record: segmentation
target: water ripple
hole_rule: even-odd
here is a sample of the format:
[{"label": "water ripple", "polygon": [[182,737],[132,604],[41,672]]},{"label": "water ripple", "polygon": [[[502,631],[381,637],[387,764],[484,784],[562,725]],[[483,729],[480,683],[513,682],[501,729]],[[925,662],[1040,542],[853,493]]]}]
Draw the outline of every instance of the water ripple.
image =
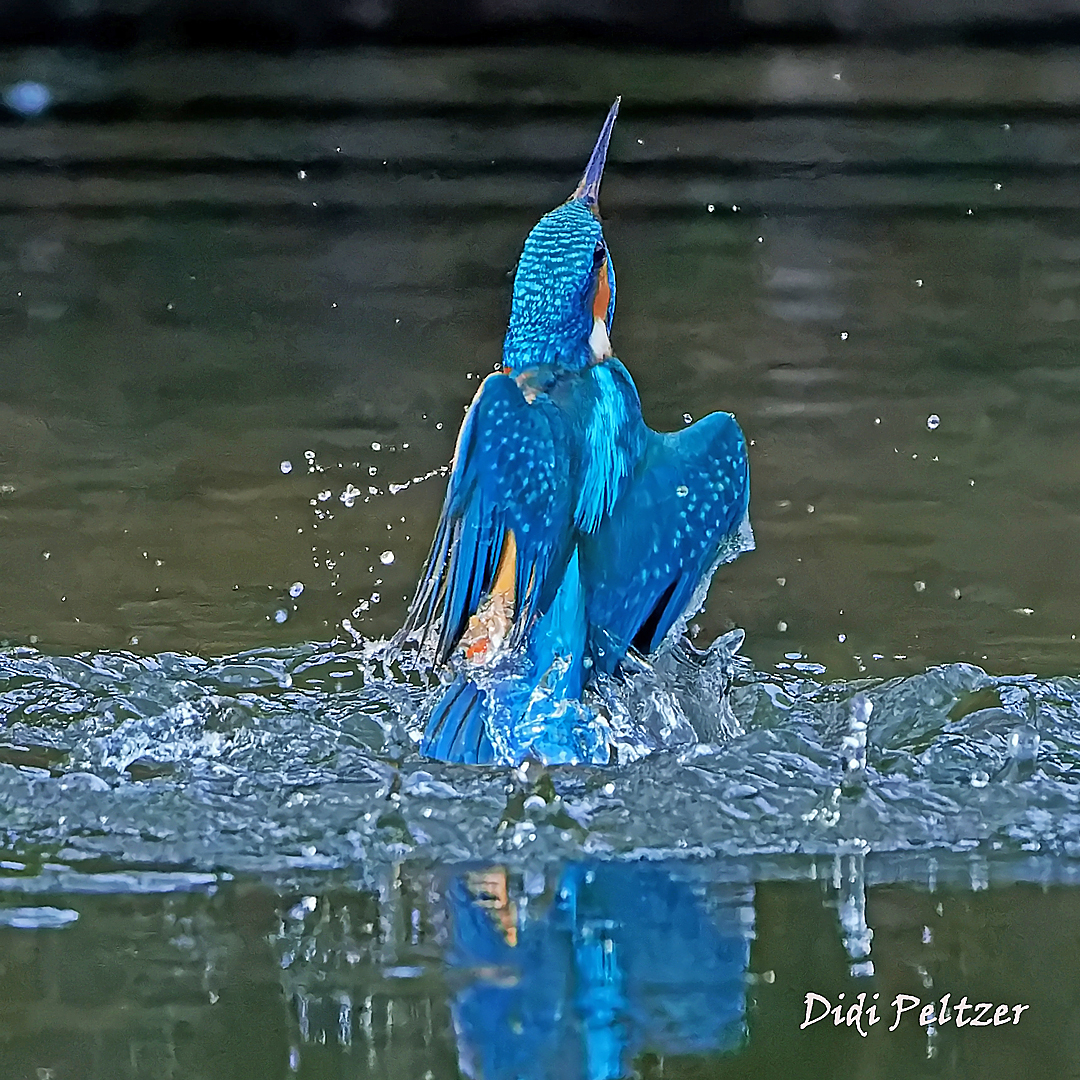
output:
[{"label": "water ripple", "polygon": [[735,656],[738,634],[709,661],[682,647],[620,684],[602,684],[593,702],[610,716],[622,764],[608,768],[476,768],[429,762],[414,749],[432,679],[407,658],[388,665],[377,642],[355,649],[323,644],[256,650],[212,660],[181,654],[104,653],[51,657],[26,647],[0,651],[0,823],[8,852],[29,864],[182,868],[187,873],[386,865],[405,857],[436,861],[663,857],[817,855],[848,851],[1080,854],[1080,679],[995,677],[970,664],[947,664],[889,681],[818,682],[799,671],[757,672]]}]

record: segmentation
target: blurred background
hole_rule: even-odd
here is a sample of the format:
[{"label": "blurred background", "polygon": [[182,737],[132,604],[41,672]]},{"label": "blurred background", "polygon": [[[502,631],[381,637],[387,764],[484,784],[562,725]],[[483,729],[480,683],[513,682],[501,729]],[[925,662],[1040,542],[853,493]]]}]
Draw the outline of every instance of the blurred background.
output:
[{"label": "blurred background", "polygon": [[[1076,980],[1080,653],[1080,1],[690,0],[677,6],[612,0],[0,0],[0,1067],[0,1074],[29,1079],[539,1076],[993,1076],[1073,1074],[1080,1059]],[[695,633],[746,628],[736,739],[608,771],[563,769],[534,791],[500,772],[456,771],[400,755],[400,719],[415,719],[418,691],[373,672],[329,640],[384,637],[398,627],[431,538],[462,409],[499,358],[515,261],[529,227],[572,190],[613,96],[624,96],[601,198],[618,279],[613,347],[637,380],[647,421],[670,431],[717,408],[735,412],[750,441],[755,551],[720,571]],[[1023,1025],[985,1031],[911,1028],[869,1039],[830,1024],[799,1032],[804,994],[910,993],[1031,1004]],[[866,686],[876,706],[858,777],[842,772],[849,697]]]},{"label": "blurred background", "polygon": [[718,407],[736,412],[751,442],[756,553],[721,571],[700,627],[709,636],[739,624],[755,663],[815,662],[837,677],[917,671],[942,660],[970,660],[998,672],[1065,673],[1078,667],[1080,345],[1080,10],[1067,3],[700,3],[681,6],[527,3],[83,3],[8,5],[2,12],[0,171],[0,636],[50,649],[223,650],[332,638],[345,620],[369,638],[399,626],[433,530],[455,432],[478,381],[498,362],[516,256],[528,228],[573,187],[611,98],[624,95],[602,201],[620,289],[613,345],[640,385],[647,421],[669,430]]}]

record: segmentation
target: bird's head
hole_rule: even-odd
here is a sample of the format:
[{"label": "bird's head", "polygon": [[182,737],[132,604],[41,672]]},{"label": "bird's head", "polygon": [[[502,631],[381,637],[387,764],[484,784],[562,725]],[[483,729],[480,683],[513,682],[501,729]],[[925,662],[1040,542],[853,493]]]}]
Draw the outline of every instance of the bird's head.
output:
[{"label": "bird's head", "polygon": [[609,336],[615,303],[615,278],[613,264],[605,244],[599,214],[599,190],[610,138],[619,107],[618,97],[610,110],[579,185],[567,201],[544,216],[528,235],[515,273],[511,317],[504,345],[503,365],[513,372],[544,364],[573,368],[583,367],[611,354]]}]

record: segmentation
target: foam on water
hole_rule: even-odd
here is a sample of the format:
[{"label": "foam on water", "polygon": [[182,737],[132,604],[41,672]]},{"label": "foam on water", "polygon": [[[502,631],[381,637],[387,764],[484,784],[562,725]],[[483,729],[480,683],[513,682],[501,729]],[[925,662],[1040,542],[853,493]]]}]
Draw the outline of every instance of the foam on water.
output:
[{"label": "foam on water", "polygon": [[120,869],[181,867],[187,874],[226,870],[307,870],[360,865],[372,868],[413,857],[434,861],[649,857],[944,853],[1080,856],[1080,678],[994,677],[969,664],[950,664],[889,681],[823,682],[802,671],[757,672],[736,654],[742,635],[734,631],[703,653],[682,644],[621,682],[601,682],[589,704],[609,716],[620,765],[511,769],[451,766],[424,760],[414,751],[426,702],[437,689],[429,673],[407,656],[389,663],[383,643],[319,644],[256,650],[212,660],[181,654],[106,653],[53,657],[22,647],[0,651],[0,813],[9,859],[64,867],[92,860]]}]

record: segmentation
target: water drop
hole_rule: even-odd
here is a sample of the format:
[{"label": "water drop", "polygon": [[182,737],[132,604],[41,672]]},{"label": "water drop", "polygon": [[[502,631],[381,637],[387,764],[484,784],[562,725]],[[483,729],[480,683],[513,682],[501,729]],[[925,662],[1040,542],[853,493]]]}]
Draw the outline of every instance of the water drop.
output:
[{"label": "water drop", "polygon": [[690,425],[693,420],[692,415],[688,413],[684,413],[683,418],[684,424]]},{"label": "water drop", "polygon": [[274,621],[279,624],[284,623],[288,617],[288,612],[283,608],[282,608],[275,611],[273,615]]},{"label": "water drop", "polygon": [[970,779],[971,786],[978,788],[982,788],[987,786],[989,782],[989,776],[984,770],[976,770],[972,772]]},{"label": "water drop", "polygon": [[1037,758],[1041,741],[1038,731],[1030,725],[1022,724],[1013,729],[1007,737],[1007,744],[1009,752],[1013,759],[1019,762],[1032,762]]},{"label": "water drop", "polygon": [[291,472],[293,468],[292,461],[284,460],[280,462],[279,468],[282,474],[287,474]]},{"label": "water drop", "polygon": [[382,450],[382,444],[379,442],[371,442],[371,449],[377,452]]},{"label": "water drop", "polygon": [[860,784],[864,778],[866,766],[868,722],[873,708],[872,702],[862,693],[858,693],[851,699],[847,734],[842,737],[841,744],[845,784]]},{"label": "water drop", "polygon": [[776,628],[781,633],[788,631],[788,624],[782,620],[777,623]]},{"label": "water drop", "polygon": [[925,591],[926,587],[926,583],[924,581],[918,580],[914,582],[914,588],[917,593],[921,593]]},{"label": "water drop", "polygon": [[381,553],[379,557],[380,561],[383,565],[391,565],[395,560],[395,555],[393,551],[387,550]]},{"label": "water drop", "polygon": [[940,417],[936,414],[931,414],[926,421],[926,425],[929,430],[936,430],[940,424]]},{"label": "water drop", "polygon": [[301,168],[297,173],[297,178],[301,180],[305,180],[307,176],[306,171]]},{"label": "water drop", "polygon": [[288,590],[290,597],[295,598],[299,597],[304,591],[304,583],[297,581],[292,584]]},{"label": "water drop", "polygon": [[715,209],[715,205],[711,203],[707,205],[707,209],[709,213],[713,213]]}]

